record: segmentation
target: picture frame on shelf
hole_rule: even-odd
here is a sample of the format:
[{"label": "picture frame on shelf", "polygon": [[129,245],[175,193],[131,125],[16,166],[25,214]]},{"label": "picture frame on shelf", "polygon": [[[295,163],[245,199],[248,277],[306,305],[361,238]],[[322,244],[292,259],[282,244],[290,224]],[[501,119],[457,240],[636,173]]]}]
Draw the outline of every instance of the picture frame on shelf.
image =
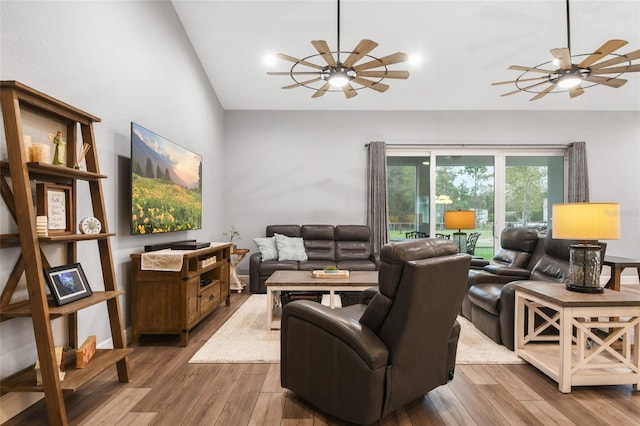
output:
[{"label": "picture frame on shelf", "polygon": [[74,233],[75,223],[73,215],[72,200],[73,186],[48,183],[37,183],[36,188],[37,216],[47,216],[48,235],[61,235]]},{"label": "picture frame on shelf", "polygon": [[90,287],[85,274],[80,263],[69,264],[50,268],[45,268],[44,272],[46,281],[53,299],[57,306],[61,306],[92,295],[92,291]]}]

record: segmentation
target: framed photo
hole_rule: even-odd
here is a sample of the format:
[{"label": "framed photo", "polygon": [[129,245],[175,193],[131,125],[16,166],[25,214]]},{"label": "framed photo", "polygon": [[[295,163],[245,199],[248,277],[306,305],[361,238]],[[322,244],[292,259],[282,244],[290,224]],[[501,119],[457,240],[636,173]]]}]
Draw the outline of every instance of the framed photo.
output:
[{"label": "framed photo", "polygon": [[72,197],[72,187],[67,185],[62,185],[47,183],[38,183],[36,187],[37,211],[37,216],[47,216],[48,234],[73,234],[75,228],[74,223]]},{"label": "framed photo", "polygon": [[44,270],[46,280],[54,300],[59,307],[68,303],[90,296],[92,292],[80,263],[74,263],[76,264],[66,265],[50,268]]}]

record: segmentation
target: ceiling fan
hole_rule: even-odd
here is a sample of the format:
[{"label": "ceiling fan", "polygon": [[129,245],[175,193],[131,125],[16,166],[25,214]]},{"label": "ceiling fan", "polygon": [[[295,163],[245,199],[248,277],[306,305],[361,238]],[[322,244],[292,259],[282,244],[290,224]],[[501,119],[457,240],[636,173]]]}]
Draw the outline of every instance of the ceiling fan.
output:
[{"label": "ceiling fan", "polygon": [[[333,92],[342,91],[348,99],[358,95],[357,90],[368,88],[380,92],[385,92],[390,86],[382,82],[385,79],[406,79],[410,76],[408,71],[389,70],[387,66],[409,60],[405,53],[399,52],[380,58],[368,54],[379,45],[374,41],[363,38],[352,51],[340,51],[340,0],[337,0],[337,51],[331,51],[326,41],[322,40],[314,40],[310,42],[318,53],[300,59],[281,53],[275,55],[280,58],[294,63],[289,71],[281,72],[268,72],[267,75],[288,75],[296,82],[281,89],[290,89],[298,87],[305,87],[315,91],[311,98],[317,98],[322,96],[327,92]],[[317,57],[321,57],[327,65],[319,65],[310,61]],[[360,64],[357,63],[366,58],[370,60]],[[349,55],[342,61],[341,54]]]},{"label": "ceiling fan", "polygon": [[[513,65],[507,69],[518,71],[525,71],[515,80],[491,83],[493,86],[509,84],[515,84],[516,90],[506,93],[500,96],[508,96],[520,92],[527,92],[536,94],[530,101],[538,100],[550,93],[559,93],[568,91],[571,98],[582,95],[585,88],[601,85],[617,88],[625,84],[627,80],[618,77],[627,72],[640,72],[640,64],[632,64],[633,60],[640,58],[640,49],[626,54],[619,54],[613,53],[629,42],[615,39],[609,40],[591,54],[572,55],[570,39],[570,19],[569,0],[566,0],[567,38],[567,47],[550,49],[553,60],[532,67]],[[534,73],[541,73],[546,75],[533,77]],[[578,64],[572,62],[577,58],[581,59]],[[602,60],[611,55],[610,59]],[[618,66],[612,65],[625,64]]]}]

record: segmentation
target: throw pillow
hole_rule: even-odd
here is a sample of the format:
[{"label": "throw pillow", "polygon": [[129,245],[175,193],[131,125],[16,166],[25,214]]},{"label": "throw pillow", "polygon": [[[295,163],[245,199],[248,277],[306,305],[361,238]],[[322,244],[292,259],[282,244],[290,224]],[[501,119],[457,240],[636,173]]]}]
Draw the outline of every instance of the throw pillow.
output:
[{"label": "throw pillow", "polygon": [[302,261],[308,260],[305,249],[303,239],[294,237],[288,237],[284,235],[275,233],[274,236],[278,253],[278,260],[281,261],[287,260]]},{"label": "throw pillow", "polygon": [[261,254],[262,261],[278,260],[278,253],[274,237],[269,237],[267,238],[255,238],[253,241],[257,246]]}]

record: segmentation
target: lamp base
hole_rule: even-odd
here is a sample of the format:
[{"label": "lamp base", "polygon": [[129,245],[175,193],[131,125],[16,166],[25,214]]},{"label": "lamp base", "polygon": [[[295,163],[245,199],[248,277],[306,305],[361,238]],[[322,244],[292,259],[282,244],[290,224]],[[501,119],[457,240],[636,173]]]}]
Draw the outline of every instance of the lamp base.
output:
[{"label": "lamp base", "polygon": [[457,251],[459,253],[466,253],[467,251],[467,235],[466,233],[458,232],[454,232],[452,236],[453,241],[456,245]]},{"label": "lamp base", "polygon": [[570,245],[570,264],[567,288],[568,290],[586,293],[602,293],[603,289],[600,285],[601,253],[601,249],[600,245],[582,244]]},{"label": "lamp base", "polygon": [[604,292],[604,288],[600,287],[587,287],[579,285],[567,284],[566,287],[567,290],[584,293],[602,293]]}]

